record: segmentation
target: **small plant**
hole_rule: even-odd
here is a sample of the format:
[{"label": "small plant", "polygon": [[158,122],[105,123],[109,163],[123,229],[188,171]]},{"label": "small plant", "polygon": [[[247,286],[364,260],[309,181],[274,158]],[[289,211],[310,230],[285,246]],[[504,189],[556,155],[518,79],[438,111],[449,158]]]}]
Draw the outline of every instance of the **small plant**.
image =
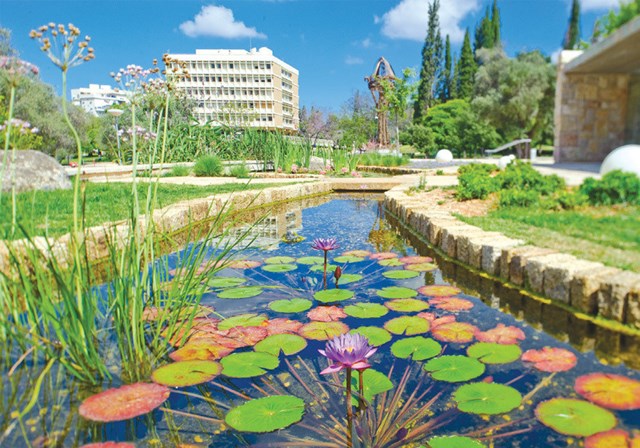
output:
[{"label": "small plant", "polygon": [[438,169],[435,174],[438,176],[440,176],[444,175],[444,171],[440,169]]},{"label": "small plant", "polygon": [[165,174],[165,177],[184,177],[189,175],[191,171],[190,168],[184,165],[174,165],[169,172]]},{"label": "small plant", "polygon": [[250,176],[250,172],[246,165],[244,164],[240,164],[242,165],[236,165],[230,168],[230,174],[232,177],[241,178],[249,178]]},{"label": "small plant", "polygon": [[214,155],[206,155],[199,158],[196,162],[193,168],[193,173],[198,177],[211,177],[220,176],[223,172],[223,166],[220,158]]},{"label": "small plant", "polygon": [[495,177],[492,177],[492,173],[497,171],[497,167],[489,164],[470,164],[459,167],[459,184],[457,190],[457,197],[459,200],[478,199],[484,199],[490,194],[498,190],[499,187]]},{"label": "small plant", "polygon": [[635,173],[624,172],[620,170],[615,170],[604,175],[600,181],[593,178],[587,178],[579,188],[580,193],[586,195],[590,203],[594,205],[600,205],[627,204],[636,205],[640,204],[640,179]]},{"label": "small plant", "polygon": [[524,190],[511,189],[500,191],[499,198],[499,207],[527,207],[537,205],[540,200],[540,196],[538,192],[530,190]]}]

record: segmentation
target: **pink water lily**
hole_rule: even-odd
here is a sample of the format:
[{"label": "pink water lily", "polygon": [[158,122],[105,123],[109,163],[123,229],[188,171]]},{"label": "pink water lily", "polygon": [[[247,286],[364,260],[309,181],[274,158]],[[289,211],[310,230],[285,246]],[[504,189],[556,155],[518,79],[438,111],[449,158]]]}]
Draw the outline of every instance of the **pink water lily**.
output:
[{"label": "pink water lily", "polygon": [[368,363],[368,358],[376,352],[378,349],[370,345],[368,340],[365,336],[358,334],[344,334],[334,338],[327,343],[324,350],[319,350],[320,353],[328,358],[333,363],[328,367],[319,373],[326,374],[338,372],[344,369],[364,370],[372,366]]},{"label": "pink water lily", "polygon": [[339,248],[336,238],[318,238],[313,240],[312,244],[312,248],[318,250],[326,251],[333,250]]}]

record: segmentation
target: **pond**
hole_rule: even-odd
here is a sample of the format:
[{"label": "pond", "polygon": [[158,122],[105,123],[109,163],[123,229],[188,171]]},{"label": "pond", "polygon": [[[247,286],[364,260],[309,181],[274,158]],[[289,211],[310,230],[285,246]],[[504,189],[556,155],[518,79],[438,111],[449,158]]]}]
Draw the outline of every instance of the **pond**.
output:
[{"label": "pond", "polygon": [[[189,338],[179,342],[151,377],[155,381],[96,394],[80,404],[73,394],[90,395],[62,381],[46,380],[38,412],[27,414],[19,427],[8,425],[7,396],[13,390],[3,378],[4,435],[0,435],[1,446],[79,446],[91,442],[129,442],[133,446],[233,447],[240,446],[321,447],[541,447],[587,446],[592,447],[632,446],[631,440],[640,428],[640,371],[626,366],[638,366],[638,339],[604,330],[599,340],[618,338],[618,344],[583,344],[580,351],[567,342],[597,341],[593,323],[561,328],[562,340],[543,331],[541,322],[560,312],[458,268],[431,252],[420,242],[403,234],[385,217],[381,201],[368,195],[321,199],[305,209],[296,204],[250,229],[255,238],[250,248],[229,255],[233,262],[210,278],[201,302],[204,307]],[[20,370],[22,390],[37,386],[38,376],[26,367]],[[182,252],[167,256],[169,268],[179,268]],[[528,324],[527,306],[541,313]],[[305,239],[287,244],[281,240],[287,234]],[[570,323],[567,316],[554,319]],[[347,346],[336,348],[338,339]],[[103,388],[120,386],[117,381]]]}]

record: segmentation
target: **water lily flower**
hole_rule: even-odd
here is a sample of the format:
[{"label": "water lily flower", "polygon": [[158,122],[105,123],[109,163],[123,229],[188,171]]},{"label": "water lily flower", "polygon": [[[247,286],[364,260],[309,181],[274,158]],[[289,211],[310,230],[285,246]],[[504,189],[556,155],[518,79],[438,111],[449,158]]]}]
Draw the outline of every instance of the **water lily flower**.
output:
[{"label": "water lily flower", "polygon": [[358,334],[351,334],[347,333],[334,338],[327,343],[324,350],[317,350],[334,363],[319,373],[324,374],[334,373],[345,369],[364,370],[372,366],[368,363],[368,358],[376,352],[377,348],[370,345],[368,340],[365,336]]},{"label": "water lily flower", "polygon": [[337,249],[339,246],[335,238],[318,238],[313,240],[312,244],[312,248],[317,250],[328,251]]}]

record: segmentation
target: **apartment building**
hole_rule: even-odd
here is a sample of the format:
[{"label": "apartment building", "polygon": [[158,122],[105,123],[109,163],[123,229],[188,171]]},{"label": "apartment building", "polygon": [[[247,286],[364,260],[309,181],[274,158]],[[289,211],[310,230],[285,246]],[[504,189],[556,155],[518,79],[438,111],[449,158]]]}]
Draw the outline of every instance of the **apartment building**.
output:
[{"label": "apartment building", "polygon": [[128,97],[126,92],[119,90],[113,88],[109,85],[90,84],[88,88],[71,89],[71,99],[72,103],[83,108],[87,112],[97,116],[102,115],[111,107],[115,105],[128,102]]},{"label": "apartment building", "polygon": [[[196,104],[195,114],[201,124],[209,123],[213,125],[244,126],[283,130],[293,133],[298,131],[299,91],[298,70],[274,56],[269,48],[264,47],[259,49],[243,50],[200,49],[194,54],[170,54],[169,58],[185,63],[190,78],[181,77],[176,80],[177,86],[186,96],[195,100]],[[171,70],[167,70],[167,76],[171,76]]]}]

